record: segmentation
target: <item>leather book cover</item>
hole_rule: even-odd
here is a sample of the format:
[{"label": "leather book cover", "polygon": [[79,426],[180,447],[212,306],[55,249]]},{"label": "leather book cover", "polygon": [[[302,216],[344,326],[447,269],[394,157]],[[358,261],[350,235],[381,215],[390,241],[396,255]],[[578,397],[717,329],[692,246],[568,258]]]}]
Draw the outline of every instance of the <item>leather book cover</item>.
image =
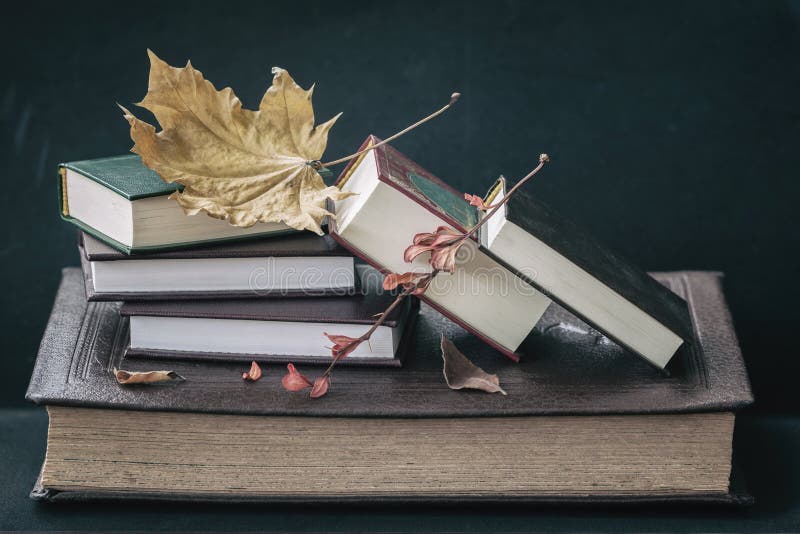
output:
[{"label": "leather book cover", "polygon": [[[152,370],[153,362],[125,358],[127,319],[119,314],[120,303],[86,301],[83,295],[83,281],[79,269],[67,268],[64,274],[41,345],[26,397],[35,403],[128,409],[278,415],[378,417],[431,417],[604,414],[647,414],[737,410],[753,402],[745,368],[721,286],[722,275],[711,272],[655,273],[655,278],[689,302],[694,340],[676,353],[672,375],[666,377],[563,309],[553,305],[523,344],[529,356],[518,363],[510,361],[423,303],[414,334],[405,348],[404,367],[376,373],[369,369],[350,367],[337,370],[335,390],[320,402],[298,402],[298,398],[283,391],[279,383],[285,371],[285,365],[264,365],[263,387],[256,396],[241,379],[242,363],[162,360],[157,367],[172,369],[188,379],[183,383],[153,388],[122,387],[112,378],[111,369]],[[449,390],[442,377],[440,334],[446,335],[457,347],[487,372],[496,373],[508,396],[473,394]]]},{"label": "leather book cover", "polygon": [[92,271],[90,262],[100,262],[125,260],[145,261],[159,259],[177,259],[302,257],[346,257],[351,255],[347,250],[340,246],[329,235],[319,236],[310,232],[296,233],[263,239],[238,241],[229,243],[143,255],[130,256],[113,248],[84,232],[78,232],[78,246],[80,261],[84,276],[87,299],[91,301],[132,301],[204,299],[327,296],[340,296],[358,292],[358,279],[353,287],[349,288],[298,290],[261,290],[256,288],[248,290],[192,291],[112,292],[107,291],[101,292],[95,291]]}]

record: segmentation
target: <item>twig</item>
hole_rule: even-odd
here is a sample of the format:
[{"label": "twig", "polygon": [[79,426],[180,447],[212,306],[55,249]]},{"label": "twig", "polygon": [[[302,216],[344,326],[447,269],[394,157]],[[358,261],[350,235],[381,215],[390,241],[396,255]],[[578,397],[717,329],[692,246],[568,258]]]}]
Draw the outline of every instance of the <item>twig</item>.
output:
[{"label": "twig", "polygon": [[368,147],[348,156],[339,159],[324,163],[318,161],[308,162],[317,170],[348,161],[378,147],[390,142],[395,139],[409,132],[441,114],[454,105],[458,100],[461,94],[456,92],[452,94],[449,102],[444,106],[435,112],[418,121],[384,140],[374,145]]}]

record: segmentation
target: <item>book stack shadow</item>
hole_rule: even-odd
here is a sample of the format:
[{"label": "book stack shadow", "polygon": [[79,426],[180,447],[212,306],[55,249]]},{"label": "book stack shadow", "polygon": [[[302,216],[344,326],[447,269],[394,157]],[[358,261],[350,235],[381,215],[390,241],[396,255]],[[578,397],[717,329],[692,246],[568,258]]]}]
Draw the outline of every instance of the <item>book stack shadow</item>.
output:
[{"label": "book stack shadow", "polygon": [[[260,502],[608,503],[613,504],[699,502],[726,505],[752,502],[735,468],[733,438],[736,412],[753,402],[749,383],[723,291],[721,273],[701,271],[644,273],[529,196],[515,195],[503,210],[501,222],[489,221],[468,245],[458,272],[396,308],[370,339],[343,361],[326,396],[318,399],[280,387],[289,361],[312,377],[332,362],[327,333],[359,337],[395,297],[382,289],[382,273],[426,268],[424,258],[405,265],[402,252],[415,235],[445,225],[463,232],[481,221],[482,214],[445,183],[386,144],[349,164],[337,185],[358,194],[328,207],[337,214],[322,236],[271,223],[240,229],[201,214],[189,217],[168,196],[176,190],[131,155],[62,165],[59,186],[61,216],[79,227],[80,268],[65,268],[26,397],[47,407],[50,419],[46,457],[31,496],[45,502],[107,499]],[[441,340],[444,335],[484,371],[497,374],[506,395],[450,389],[442,374]],[[113,371],[172,370],[186,380],[148,385],[119,385]],[[507,186],[501,178],[486,195],[487,204],[504,197]],[[242,380],[252,361],[260,363],[263,374],[257,382]]]}]

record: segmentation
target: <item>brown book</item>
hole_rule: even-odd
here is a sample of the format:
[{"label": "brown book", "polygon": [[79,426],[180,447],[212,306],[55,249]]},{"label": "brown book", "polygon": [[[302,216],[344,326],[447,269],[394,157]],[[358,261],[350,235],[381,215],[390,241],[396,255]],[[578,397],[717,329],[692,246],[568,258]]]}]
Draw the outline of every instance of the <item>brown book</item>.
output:
[{"label": "brown book", "polygon": [[[643,361],[631,360],[627,352],[561,308],[551,306],[524,345],[529,358],[512,363],[425,304],[403,367],[380,371],[354,367],[337,369],[331,391],[323,399],[309,400],[306,393],[289,394],[280,388],[285,366],[263,365],[264,375],[256,384],[241,381],[242,363],[163,361],[156,366],[183,374],[186,382],[158,387],[121,387],[110,376],[114,367],[136,370],[154,369],[153,362],[125,359],[124,324],[115,303],[84,301],[80,273],[66,269],[38,357],[26,398],[48,407],[51,418],[46,461],[32,497],[51,501],[103,498],[257,501],[456,502],[681,502],[746,503],[751,500],[732,477],[732,440],[735,411],[752,403],[750,388],[717,272],[678,272],[653,275],[689,303],[694,339],[678,351],[671,376],[665,377]],[[508,395],[449,390],[442,377],[439,333],[443,333],[484,370],[497,374]]]},{"label": "brown book", "polygon": [[87,298],[92,301],[120,301],[247,298],[342,295],[353,293],[357,288],[353,256],[328,236],[318,236],[309,232],[298,232],[285,236],[212,245],[149,254],[127,255],[81,231],[78,245],[85,283]]}]

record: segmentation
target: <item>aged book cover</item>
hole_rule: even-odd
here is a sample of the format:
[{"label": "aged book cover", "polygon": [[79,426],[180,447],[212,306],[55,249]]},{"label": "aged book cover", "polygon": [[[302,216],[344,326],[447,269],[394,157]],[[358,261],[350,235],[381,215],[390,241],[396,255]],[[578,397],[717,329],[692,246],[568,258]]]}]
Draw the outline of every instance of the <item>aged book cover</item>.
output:
[{"label": "aged book cover", "polygon": [[[52,408],[52,447],[34,498],[53,500],[107,497],[206,500],[406,502],[518,501],[533,502],[750,502],[731,474],[733,413],[753,402],[749,384],[721,286],[721,274],[708,272],[655,273],[654,277],[689,302],[694,339],[678,351],[672,376],[664,377],[643,361],[630,361],[626,351],[565,310],[553,305],[524,344],[531,356],[516,364],[506,359],[425,304],[403,368],[379,373],[369,369],[343,368],[336,373],[336,390],[317,402],[283,391],[278,384],[284,368],[265,364],[263,379],[254,385],[241,381],[241,364],[170,361],[161,363],[188,378],[177,386],[121,388],[108,372],[116,366],[138,371],[152,368],[152,363],[125,359],[124,322],[115,303],[84,301],[80,272],[67,268],[40,349],[27,397]],[[182,431],[206,434],[203,456],[210,479],[181,469],[169,455],[156,454],[141,433],[112,432],[131,457],[110,459],[91,436],[115,426],[145,425],[161,437],[162,430],[173,436],[175,455],[184,450],[173,426],[184,420]],[[497,374],[508,396],[451,391],[441,378],[440,331],[484,369]],[[347,457],[330,466],[332,476],[319,479],[322,486],[299,489],[279,473],[283,455],[293,455],[298,441],[323,447],[311,456],[347,449],[362,466],[377,458],[381,466],[359,473]],[[214,450],[215,429],[243,428],[260,452],[239,462]],[[130,471],[149,453],[151,460],[182,472],[183,482],[170,481],[170,489],[147,491],[162,472]],[[91,463],[84,480],[70,484],[64,455]],[[490,470],[463,471],[460,463],[433,451],[457,450],[456,459],[481,457]],[[389,486],[363,477],[386,472]],[[495,477],[504,468],[525,476]],[[414,473],[446,473],[418,481]],[[132,473],[124,483],[112,473]],[[170,417],[173,412],[193,412],[190,416]],[[108,472],[95,469],[108,460]],[[237,479],[236,488],[220,481]],[[509,454],[486,454],[487,448]],[[311,468],[304,460],[297,469]]]},{"label": "aged book cover", "polygon": [[289,235],[142,255],[128,256],[81,231],[78,244],[88,300],[130,301],[151,300],[244,298],[301,296],[346,295],[354,292],[357,287],[354,257],[329,236],[318,236],[310,232],[294,233]]}]

